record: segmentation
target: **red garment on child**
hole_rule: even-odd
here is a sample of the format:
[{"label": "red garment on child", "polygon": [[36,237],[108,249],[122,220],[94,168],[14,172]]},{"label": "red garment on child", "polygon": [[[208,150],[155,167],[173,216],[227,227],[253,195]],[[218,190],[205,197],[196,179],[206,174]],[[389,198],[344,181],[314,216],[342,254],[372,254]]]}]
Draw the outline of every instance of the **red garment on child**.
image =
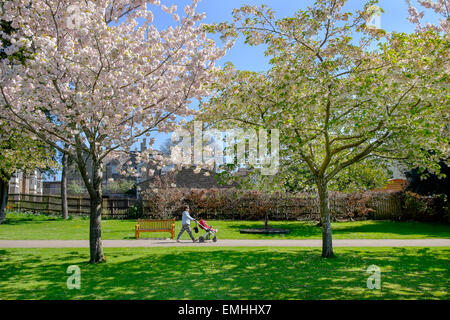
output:
[{"label": "red garment on child", "polygon": [[206,229],[210,229],[214,232],[218,232],[210,226],[208,226],[205,220],[201,219],[199,222],[199,224],[205,228]]}]

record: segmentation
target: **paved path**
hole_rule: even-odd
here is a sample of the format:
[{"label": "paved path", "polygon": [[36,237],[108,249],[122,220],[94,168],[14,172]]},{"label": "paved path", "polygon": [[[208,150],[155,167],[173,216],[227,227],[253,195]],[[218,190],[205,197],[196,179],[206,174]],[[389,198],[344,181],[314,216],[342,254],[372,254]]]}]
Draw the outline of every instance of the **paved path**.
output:
[{"label": "paved path", "polygon": [[[186,240],[179,243],[173,240],[140,239],[142,240],[103,240],[103,247],[203,247],[322,247],[322,240],[225,240],[218,240],[218,242],[194,243]],[[337,239],[333,241],[333,247],[450,247],[450,239]],[[88,248],[90,243],[86,240],[0,240],[0,248]]]}]

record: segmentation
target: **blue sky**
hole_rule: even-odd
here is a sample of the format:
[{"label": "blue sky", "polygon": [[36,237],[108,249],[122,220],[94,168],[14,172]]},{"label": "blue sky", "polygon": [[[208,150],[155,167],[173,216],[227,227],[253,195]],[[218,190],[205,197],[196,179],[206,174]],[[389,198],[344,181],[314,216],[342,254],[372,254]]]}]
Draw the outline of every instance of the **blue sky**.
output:
[{"label": "blue sky", "polygon": [[[277,18],[292,16],[296,11],[313,5],[314,0],[202,0],[197,7],[197,12],[205,12],[206,16],[205,23],[210,23],[227,21],[231,21],[232,17],[232,10],[247,4],[250,5],[258,5],[265,4],[274,10]],[[264,46],[251,47],[240,40],[235,45],[219,63],[222,65],[227,62],[232,62],[236,68],[254,71],[260,71],[267,70],[269,58],[264,56]],[[415,29],[407,20],[408,14],[407,5],[405,0],[381,0],[378,5],[385,11],[381,17],[381,27],[387,31],[411,32]],[[174,23],[170,16],[159,9],[155,8],[154,14],[155,16],[154,23],[159,28],[165,28]],[[365,2],[364,0],[348,0],[345,8],[351,12],[362,8]],[[160,1],[168,6],[174,3],[178,6],[178,12],[183,14],[183,7],[191,2],[189,0],[173,1]],[[169,136],[166,134],[158,134],[154,136],[156,140],[154,147],[156,150]]]},{"label": "blue sky", "polygon": [[[252,5],[257,5],[266,4],[276,12],[276,17],[281,18],[293,15],[297,10],[306,8],[309,5],[313,5],[314,0],[203,0],[199,3],[197,11],[206,13],[205,23],[209,23],[227,21],[231,21],[233,8],[237,8],[247,4]],[[243,43],[243,41],[239,41],[222,60],[222,63],[230,61],[239,69],[245,69],[255,71],[259,71],[266,70],[268,66],[268,58],[263,55],[264,47],[251,47]],[[381,27],[387,31],[394,31],[411,32],[414,28],[407,20],[408,13],[405,0],[381,0],[378,5],[386,12],[381,15]],[[155,26],[164,28],[173,23],[171,17],[160,10],[155,9]],[[349,11],[354,11],[357,9],[361,9],[365,2],[364,0],[348,0],[346,7]],[[182,12],[184,5],[190,2],[185,0],[181,1],[170,1],[161,1],[170,4],[175,3],[178,7],[178,11]]]},{"label": "blue sky", "polygon": [[[314,0],[202,0],[197,7],[197,12],[202,12],[206,13],[205,23],[209,23],[230,21],[232,17],[232,10],[247,4],[250,5],[258,5],[265,4],[274,10],[277,18],[281,18],[293,15],[298,10],[313,5]],[[243,40],[239,40],[235,45],[220,62],[220,66],[227,62],[231,62],[239,69],[255,71],[263,71],[268,69],[268,64],[269,58],[264,56],[264,46],[251,47],[243,43]],[[414,26],[407,21],[408,14],[407,5],[405,0],[379,0],[379,6],[385,11],[381,16],[381,27],[387,31],[410,32],[414,31]],[[165,29],[170,25],[175,23],[171,17],[160,9],[155,7],[154,14],[154,24],[159,29]],[[184,6],[192,2],[189,0],[161,0],[161,2],[169,7],[173,4],[178,5],[178,14],[183,15]],[[365,2],[364,0],[348,0],[345,8],[351,12],[362,8]],[[170,136],[166,134],[154,134],[156,140],[153,146],[156,150]],[[141,142],[137,142],[134,146],[138,147]],[[55,178],[57,179],[61,178],[59,174]]]}]

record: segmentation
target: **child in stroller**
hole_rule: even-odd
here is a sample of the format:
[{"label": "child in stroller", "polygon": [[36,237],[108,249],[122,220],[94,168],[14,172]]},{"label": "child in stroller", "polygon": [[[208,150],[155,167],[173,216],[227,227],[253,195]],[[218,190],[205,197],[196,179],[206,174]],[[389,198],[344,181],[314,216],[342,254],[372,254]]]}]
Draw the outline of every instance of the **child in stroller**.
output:
[{"label": "child in stroller", "polygon": [[206,240],[210,240],[211,238],[211,236],[213,236],[212,241],[216,243],[217,239],[216,233],[218,232],[218,229],[214,229],[213,227],[208,225],[204,219],[200,219],[198,222],[198,225],[201,229],[206,231],[206,233],[204,235],[199,237],[199,242],[203,242]]}]

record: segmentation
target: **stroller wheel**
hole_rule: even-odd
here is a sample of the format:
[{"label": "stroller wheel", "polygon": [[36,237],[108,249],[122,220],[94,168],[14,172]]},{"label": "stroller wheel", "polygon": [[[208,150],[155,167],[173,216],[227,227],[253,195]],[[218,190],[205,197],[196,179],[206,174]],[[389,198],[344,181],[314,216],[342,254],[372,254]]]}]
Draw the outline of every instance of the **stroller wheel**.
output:
[{"label": "stroller wheel", "polygon": [[204,237],[202,236],[199,237],[199,242],[202,243],[205,241]]},{"label": "stroller wheel", "polygon": [[213,242],[217,242],[217,237],[215,235],[213,239],[212,238]]}]

